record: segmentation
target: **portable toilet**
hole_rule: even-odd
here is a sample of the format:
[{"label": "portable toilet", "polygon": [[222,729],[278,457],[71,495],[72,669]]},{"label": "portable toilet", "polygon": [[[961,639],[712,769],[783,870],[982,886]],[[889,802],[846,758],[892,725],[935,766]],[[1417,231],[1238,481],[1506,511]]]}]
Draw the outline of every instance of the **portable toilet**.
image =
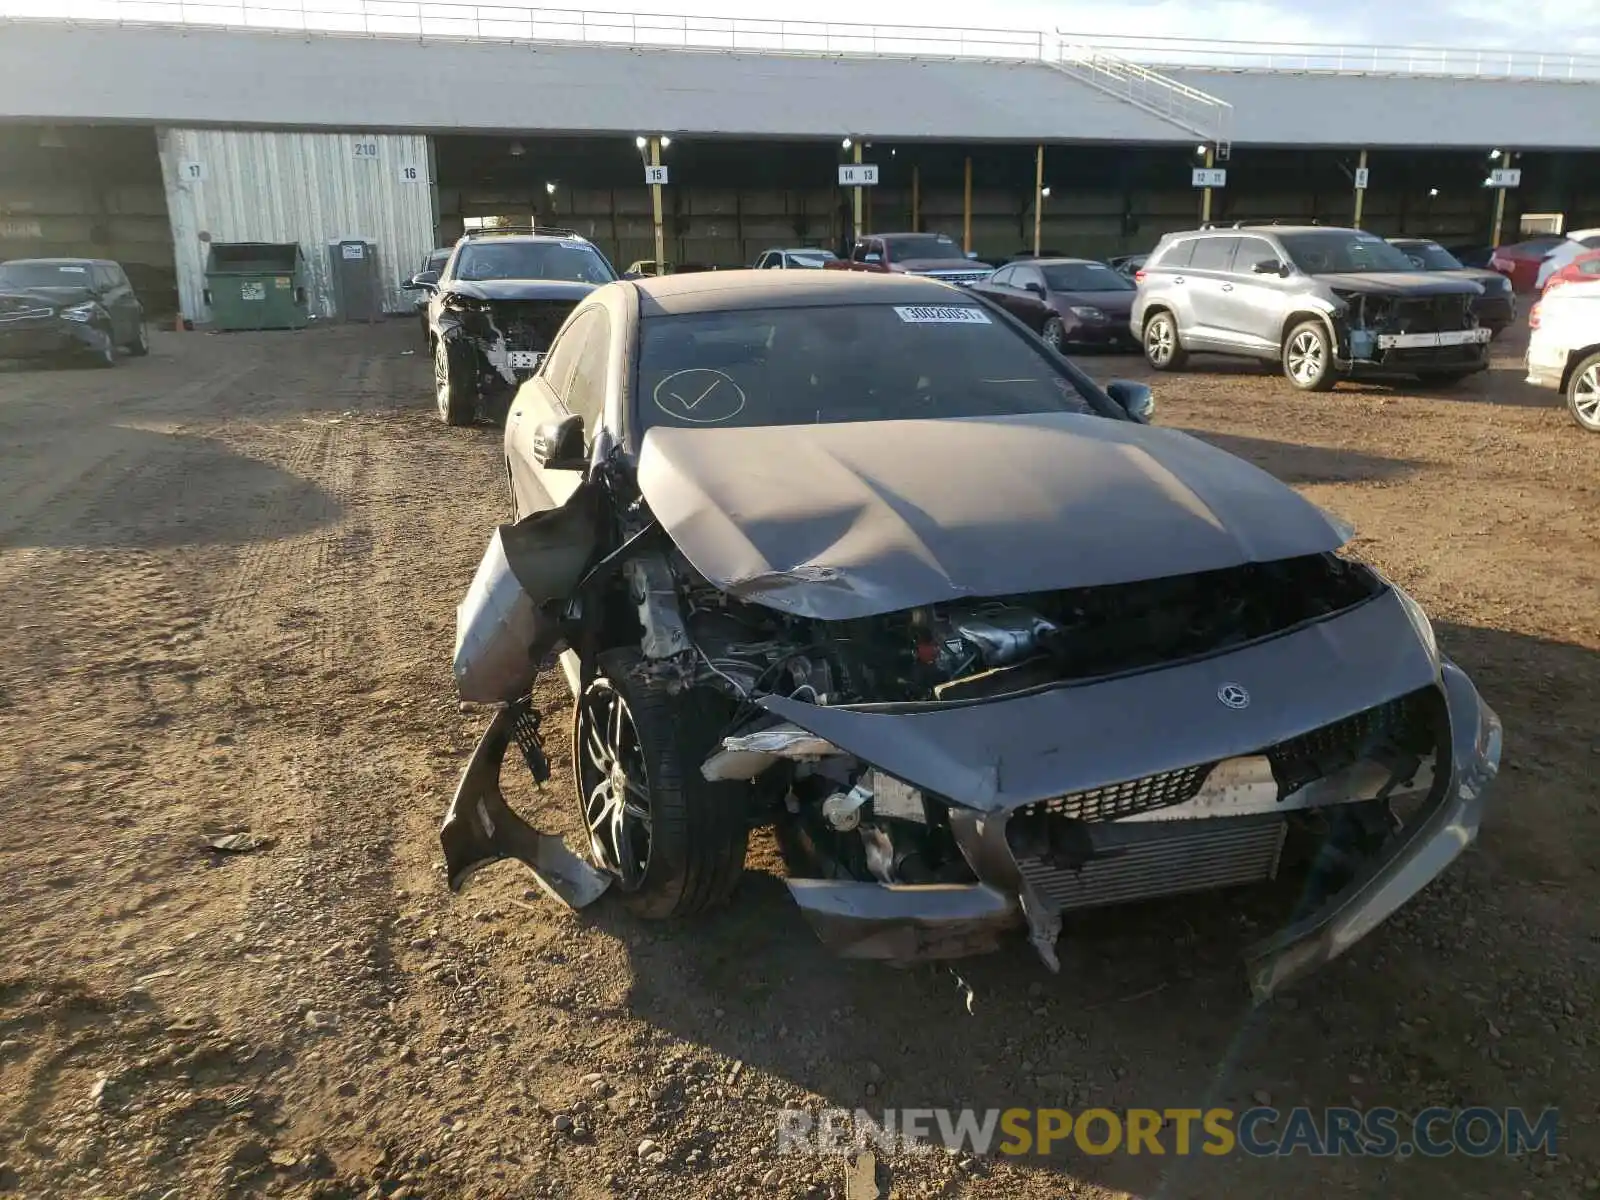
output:
[{"label": "portable toilet", "polygon": [[205,301],[211,310],[213,327],[219,330],[301,329],[308,324],[305,259],[297,243],[212,243],[207,254]]},{"label": "portable toilet", "polygon": [[378,248],[374,242],[360,238],[348,238],[329,242],[329,275],[331,279],[336,319],[348,322],[376,322],[383,319],[383,289],[379,274]]}]

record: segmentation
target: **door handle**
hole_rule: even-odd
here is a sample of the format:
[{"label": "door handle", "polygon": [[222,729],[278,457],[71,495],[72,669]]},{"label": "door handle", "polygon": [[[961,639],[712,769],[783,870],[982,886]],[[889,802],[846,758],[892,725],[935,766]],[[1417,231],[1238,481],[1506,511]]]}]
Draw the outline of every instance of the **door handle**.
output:
[{"label": "door handle", "polygon": [[1174,278],[1173,282],[1176,284],[1183,284],[1186,282],[1185,277],[1180,275]]},{"label": "door handle", "polygon": [[1234,290],[1234,286],[1230,283],[1224,283],[1221,288],[1222,291],[1227,292]]}]

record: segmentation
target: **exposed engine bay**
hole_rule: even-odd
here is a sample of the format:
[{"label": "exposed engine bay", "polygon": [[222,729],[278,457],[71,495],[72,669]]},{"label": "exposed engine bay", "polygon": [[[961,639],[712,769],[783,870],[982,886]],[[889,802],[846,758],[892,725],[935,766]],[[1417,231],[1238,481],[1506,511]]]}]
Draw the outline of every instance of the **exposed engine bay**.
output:
[{"label": "exposed engine bay", "polygon": [[1167,579],[922,607],[878,616],[826,622],[796,617],[730,597],[700,580],[682,557],[672,551],[665,560],[633,567],[645,655],[684,682],[720,687],[740,699],[773,692],[822,704],[953,702],[991,698],[1065,681],[1090,679],[1225,650],[1337,612],[1376,594],[1383,585],[1367,568],[1334,555],[1319,555]]}]

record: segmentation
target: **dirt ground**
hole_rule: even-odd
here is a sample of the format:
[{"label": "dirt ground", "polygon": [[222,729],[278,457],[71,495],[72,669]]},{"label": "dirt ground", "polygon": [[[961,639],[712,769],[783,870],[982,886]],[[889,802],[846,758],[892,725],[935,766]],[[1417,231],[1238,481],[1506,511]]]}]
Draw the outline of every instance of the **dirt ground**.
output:
[{"label": "dirt ground", "polygon": [[[1063,972],[1050,977],[1025,945],[960,966],[972,1006],[948,968],[901,971],[831,959],[802,925],[759,838],[736,907],[689,927],[645,927],[606,901],[580,916],[557,910],[510,864],[485,873],[459,898],[444,889],[436,828],[460,767],[488,718],[455,704],[449,670],[455,605],[505,504],[497,432],[438,425],[413,323],[301,333],[155,336],[153,356],[107,371],[0,367],[0,981],[0,1191],[31,1197],[631,1197],[840,1196],[841,1161],[775,1153],[775,1109],[811,1107],[1376,1105],[1561,1106],[1558,1157],[1261,1159],[1063,1155],[1042,1163],[910,1154],[879,1162],[884,1197],[1567,1197],[1600,1192],[1600,998],[1600,783],[1600,442],[1571,425],[1555,396],[1523,386],[1514,336],[1488,374],[1444,395],[1355,386],[1306,397],[1249,365],[1215,364],[1156,381],[1159,417],[1258,462],[1360,527],[1356,549],[1417,595],[1506,724],[1506,762],[1482,841],[1420,900],[1311,982],[1259,1011],[1249,1007],[1237,952],[1275,918],[1252,898],[1210,897],[1076,919],[1062,940]],[[557,775],[543,795],[514,791],[541,824],[572,830],[561,692],[544,687]],[[253,853],[215,854],[201,839],[244,830],[271,840]],[[1138,359],[1084,359],[1094,375],[1144,377]]]}]

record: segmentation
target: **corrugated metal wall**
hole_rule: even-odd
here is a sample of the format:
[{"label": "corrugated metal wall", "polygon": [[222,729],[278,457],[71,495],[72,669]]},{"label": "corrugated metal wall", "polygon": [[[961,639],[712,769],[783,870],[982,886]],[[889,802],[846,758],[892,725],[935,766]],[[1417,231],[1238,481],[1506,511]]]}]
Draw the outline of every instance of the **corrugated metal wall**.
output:
[{"label": "corrugated metal wall", "polygon": [[159,131],[160,158],[172,227],[183,314],[199,322],[210,318],[203,300],[205,258],[208,242],[298,242],[302,248],[310,274],[310,311],[324,318],[335,315],[327,243],[340,239],[361,238],[376,243],[386,312],[409,312],[413,300],[398,285],[417,269],[435,239],[429,144],[427,136],[353,133],[304,133],[171,128]]}]

